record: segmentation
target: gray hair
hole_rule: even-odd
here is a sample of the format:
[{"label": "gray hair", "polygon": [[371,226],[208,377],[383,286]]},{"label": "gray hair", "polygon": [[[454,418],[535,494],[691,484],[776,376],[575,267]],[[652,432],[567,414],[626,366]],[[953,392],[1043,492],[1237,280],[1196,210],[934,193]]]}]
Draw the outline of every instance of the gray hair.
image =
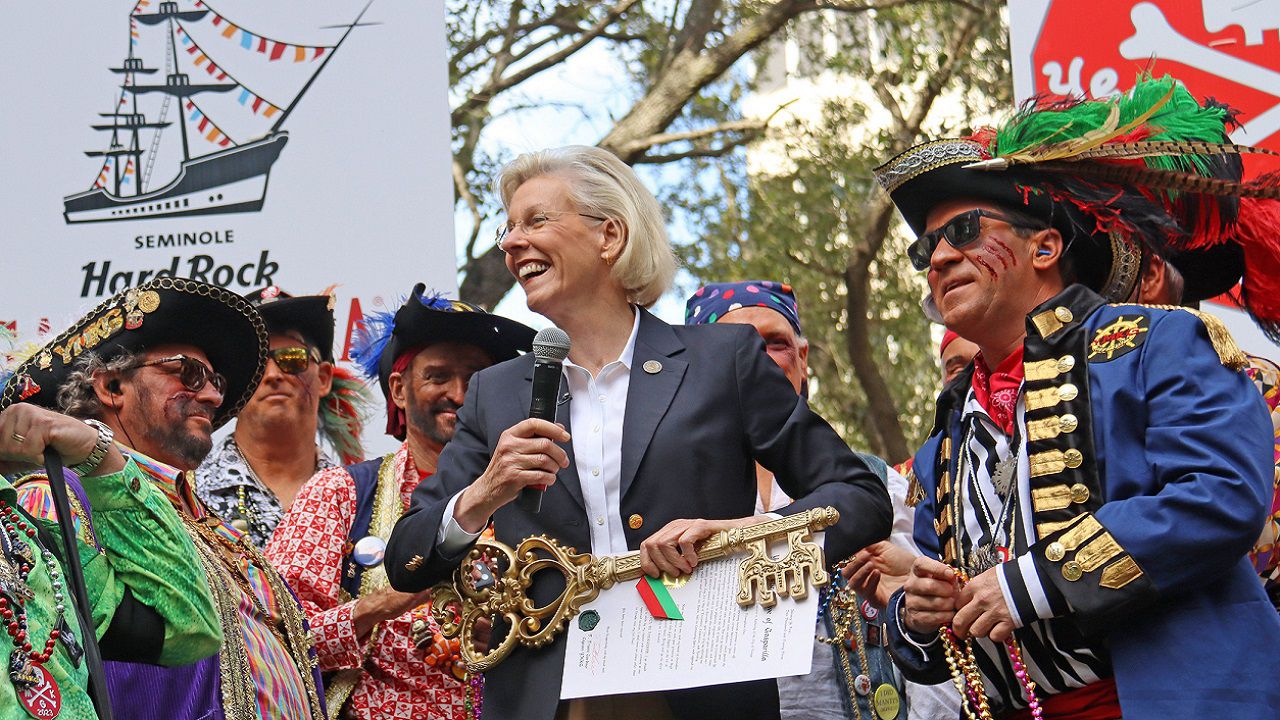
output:
[{"label": "gray hair", "polygon": [[662,210],[654,195],[641,183],[634,170],[613,154],[597,147],[574,145],[522,154],[506,165],[499,173],[495,185],[505,211],[517,189],[526,182],[541,176],[552,175],[565,179],[569,185],[570,199],[579,211],[612,219],[620,223],[624,231],[625,245],[611,271],[613,276],[627,292],[629,301],[648,308],[670,287],[676,268],[676,259],[668,241]]},{"label": "gray hair", "polygon": [[93,352],[87,352],[76,361],[75,367],[57,390],[56,399],[59,410],[67,415],[83,419],[90,418],[103,420],[105,410],[94,389],[93,384],[95,375],[104,372],[126,377],[134,368],[138,357],[129,350],[120,350],[108,360],[104,360],[100,354]]}]

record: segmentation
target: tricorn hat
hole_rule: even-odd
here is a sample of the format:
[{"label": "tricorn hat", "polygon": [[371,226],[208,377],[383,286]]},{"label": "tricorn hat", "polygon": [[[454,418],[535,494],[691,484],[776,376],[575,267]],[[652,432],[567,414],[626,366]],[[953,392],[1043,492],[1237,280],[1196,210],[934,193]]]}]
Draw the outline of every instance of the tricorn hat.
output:
[{"label": "tricorn hat", "polygon": [[390,399],[389,382],[396,360],[403,352],[441,342],[454,342],[474,345],[485,351],[494,363],[514,358],[522,351],[529,352],[535,334],[534,330],[516,321],[490,313],[477,306],[463,301],[448,299],[437,293],[425,295],[425,284],[417,283],[403,304],[393,315],[389,312],[376,312],[365,315],[350,354],[369,378],[377,378],[388,405],[388,433],[402,439],[404,432],[402,419]]},{"label": "tricorn hat", "polygon": [[214,370],[228,380],[224,400],[211,421],[215,430],[234,417],[253,394],[263,374],[269,337],[263,319],[245,298],[219,287],[184,278],[161,277],[108,298],[18,366],[3,387],[0,409],[21,401],[56,409],[58,389],[67,379],[81,357],[92,351],[108,361],[122,351],[141,352],[163,344],[190,344],[205,352]]},{"label": "tricorn hat", "polygon": [[[1130,92],[1104,100],[1032,101],[999,127],[981,129],[969,138],[933,141],[909,149],[876,170],[876,177],[916,233],[924,232],[928,212],[943,200],[966,199],[988,202],[1059,229],[1078,280],[1114,302],[1130,300],[1138,282],[1143,252],[1158,252],[1167,259],[1187,250],[1204,249],[1234,240],[1243,189],[1241,153],[1256,150],[1228,143],[1227,131],[1235,122],[1231,109],[1211,101],[1200,104],[1176,79],[1141,77]],[[1228,250],[1213,255],[1213,260],[1230,259]],[[1218,285],[1220,278],[1205,279],[1208,290]]]},{"label": "tricorn hat", "polygon": [[334,296],[326,294],[307,296],[294,296],[273,285],[245,295],[246,299],[257,309],[265,322],[269,332],[280,332],[294,330],[300,333],[306,341],[316,346],[325,362],[333,362],[333,342],[335,329]]}]

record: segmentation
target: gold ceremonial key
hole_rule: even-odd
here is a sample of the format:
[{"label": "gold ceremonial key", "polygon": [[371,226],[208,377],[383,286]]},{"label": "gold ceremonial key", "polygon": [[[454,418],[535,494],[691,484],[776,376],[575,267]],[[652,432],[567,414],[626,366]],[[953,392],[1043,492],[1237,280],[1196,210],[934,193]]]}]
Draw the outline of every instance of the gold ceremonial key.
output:
[{"label": "gold ceremonial key", "polygon": [[[461,653],[470,673],[486,672],[509,656],[517,644],[535,648],[549,644],[584,605],[595,599],[601,590],[642,576],[639,553],[597,557],[560,546],[554,539],[542,535],[525,538],[516,549],[494,540],[479,540],[447,582],[432,588],[432,612],[445,638],[462,636]],[[743,552],[751,554],[740,564],[738,604],[744,608],[757,603],[768,608],[776,604],[779,595],[800,600],[807,597],[809,585],[820,587],[830,583],[822,548],[812,541],[811,533],[834,525],[840,519],[836,508],[826,507],[745,527],[720,531],[696,547],[699,563]],[[527,595],[536,573],[550,570],[563,576],[565,589],[547,605],[537,605]],[[499,617],[511,626],[503,638],[482,651],[473,643],[479,621]],[[789,551],[777,561],[769,557],[768,542],[786,539]]]}]

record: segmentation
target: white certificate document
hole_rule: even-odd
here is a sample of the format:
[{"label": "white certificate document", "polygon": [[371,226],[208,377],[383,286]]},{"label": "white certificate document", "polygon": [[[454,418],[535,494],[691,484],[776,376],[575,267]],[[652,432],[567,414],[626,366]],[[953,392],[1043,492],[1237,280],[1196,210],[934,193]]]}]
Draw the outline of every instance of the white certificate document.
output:
[{"label": "white certificate document", "polygon": [[[776,606],[767,609],[757,605],[742,609],[737,603],[739,565],[747,556],[740,554],[700,563],[684,584],[668,588],[684,620],[655,619],[648,610],[634,580],[618,584],[602,593],[569,622],[561,699],[685,688],[806,674],[811,670],[815,626],[819,603],[819,591],[811,587],[804,601],[779,596]],[[822,533],[815,533],[813,542],[822,543]],[[784,552],[786,543],[777,543]]]}]

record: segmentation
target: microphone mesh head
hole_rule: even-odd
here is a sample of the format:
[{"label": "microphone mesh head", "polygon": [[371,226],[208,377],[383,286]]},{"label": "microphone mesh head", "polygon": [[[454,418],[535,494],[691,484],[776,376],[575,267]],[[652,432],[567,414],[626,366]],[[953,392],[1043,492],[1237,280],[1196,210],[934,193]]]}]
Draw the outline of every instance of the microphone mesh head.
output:
[{"label": "microphone mesh head", "polygon": [[563,362],[569,353],[570,349],[570,337],[562,330],[555,327],[550,327],[537,332],[532,344],[532,351],[537,359],[559,363]]}]

